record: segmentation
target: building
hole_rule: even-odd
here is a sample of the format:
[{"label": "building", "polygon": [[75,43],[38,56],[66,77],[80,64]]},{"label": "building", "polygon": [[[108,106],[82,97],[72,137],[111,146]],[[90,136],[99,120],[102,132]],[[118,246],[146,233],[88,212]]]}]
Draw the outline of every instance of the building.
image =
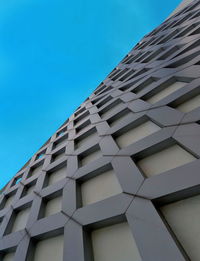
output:
[{"label": "building", "polygon": [[200,260],[200,108],[200,1],[191,1],[187,6],[178,8],[175,13],[154,30],[143,38],[96,89],[91,95],[13,178],[4,189],[0,198],[0,261],[62,261],[179,261]]}]

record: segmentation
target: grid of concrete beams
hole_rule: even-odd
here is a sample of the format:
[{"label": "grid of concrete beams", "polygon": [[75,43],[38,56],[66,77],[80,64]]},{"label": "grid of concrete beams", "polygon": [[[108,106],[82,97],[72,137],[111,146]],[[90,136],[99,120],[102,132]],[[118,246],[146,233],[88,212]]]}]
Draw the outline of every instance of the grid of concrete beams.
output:
[{"label": "grid of concrete beams", "polygon": [[[98,229],[126,221],[134,239],[142,261],[187,261],[192,258],[166,220],[161,210],[163,206],[200,194],[200,180],[200,78],[200,1],[194,1],[164,22],[140,41],[97,88],[91,95],[13,178],[0,195],[0,260],[13,260],[17,261],[36,260],[35,250],[38,242],[58,236],[63,234],[63,260],[72,261],[96,261],[91,234]],[[91,189],[91,184],[98,187],[98,182],[101,182],[101,175],[107,178],[100,191]]]}]

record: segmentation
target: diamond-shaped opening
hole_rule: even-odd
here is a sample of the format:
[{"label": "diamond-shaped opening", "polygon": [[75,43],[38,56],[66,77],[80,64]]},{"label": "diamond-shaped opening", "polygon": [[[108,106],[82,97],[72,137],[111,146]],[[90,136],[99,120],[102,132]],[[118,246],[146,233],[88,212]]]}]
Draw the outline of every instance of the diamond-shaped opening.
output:
[{"label": "diamond-shaped opening", "polygon": [[63,179],[66,178],[67,172],[67,164],[65,161],[65,163],[59,166],[57,166],[57,168],[52,170],[48,172],[47,173],[47,180],[45,181],[46,185],[51,185],[56,183],[57,182],[58,182]]},{"label": "diamond-shaped opening", "polygon": [[102,100],[97,104],[96,105],[96,106],[98,109],[103,106],[108,102],[112,100],[112,97],[110,96],[105,97],[107,98],[103,98],[103,100]]},{"label": "diamond-shaped opening", "polygon": [[86,175],[83,179],[78,181],[80,185],[82,204],[83,206],[86,205],[100,201],[112,196],[116,195],[122,192],[122,190],[115,173],[111,165],[109,164]]},{"label": "diamond-shaped opening", "polygon": [[138,71],[136,71],[136,73],[130,78],[128,79],[130,80],[140,75],[147,73],[150,69],[148,68],[144,68]]},{"label": "diamond-shaped opening", "polygon": [[[100,95],[105,94],[109,92],[114,88],[111,86],[104,86],[106,87],[102,89],[101,92],[100,91],[98,95]],[[98,89],[98,91],[99,91],[99,90]]]},{"label": "diamond-shaped opening", "polygon": [[185,113],[189,112],[199,107],[200,107],[200,94],[196,96],[192,98],[191,98],[188,100],[184,102],[175,108],[178,110]]},{"label": "diamond-shaped opening", "polygon": [[81,131],[87,127],[91,124],[90,120],[89,119],[87,120],[79,126],[76,128],[76,134],[77,134]]},{"label": "diamond-shaped opening", "polygon": [[187,83],[191,81],[191,79],[185,79],[187,78],[180,79],[182,78],[177,78],[173,77],[152,90],[144,97],[143,98],[143,99],[152,104],[153,104],[161,100],[178,90],[184,87]]},{"label": "diamond-shaped opening", "polygon": [[118,99],[114,101],[104,108],[99,112],[99,115],[104,118],[105,117],[109,115],[110,113],[115,112],[113,111],[117,109],[116,108],[120,107],[122,103],[120,99]]},{"label": "diamond-shaped opening", "polygon": [[140,261],[142,260],[135,241],[132,234],[131,230],[127,222],[123,222],[117,224],[111,225],[101,228],[92,231],[91,236],[94,261],[109,261],[113,260],[118,261],[130,261],[128,260]]},{"label": "diamond-shaped opening", "polygon": [[82,166],[83,166],[101,157],[102,155],[99,145],[96,145],[91,148],[85,151],[79,155],[79,165]]},{"label": "diamond-shaped opening", "polygon": [[40,217],[47,217],[58,213],[61,212],[62,208],[62,191],[57,191],[57,192],[52,194],[47,197],[44,198],[42,204],[40,213]]},{"label": "diamond-shaped opening", "polygon": [[120,72],[114,75],[116,76],[109,77],[114,81],[117,80],[125,73],[130,69],[126,68],[118,71]]},{"label": "diamond-shaped opening", "polygon": [[84,121],[85,121],[86,118],[90,115],[89,111],[87,111],[85,112],[74,120],[74,125],[79,124],[80,124]]},{"label": "diamond-shaped opening", "polygon": [[17,231],[22,230],[25,228],[29,217],[30,211],[30,203],[28,208],[26,205],[19,209],[16,209],[14,210],[5,233],[7,234],[12,233]]},{"label": "diamond-shaped opening", "polygon": [[126,56],[122,61],[122,63],[129,64],[131,64],[133,61],[135,57],[134,55],[130,54],[126,55]]},{"label": "diamond-shaped opening", "polygon": [[35,175],[39,175],[37,174],[41,173],[44,161],[43,161],[41,162],[40,163],[40,164],[35,165],[31,167],[28,175],[28,178],[34,176]]},{"label": "diamond-shaped opening", "polygon": [[163,47],[161,48],[160,48],[156,50],[149,55],[148,54],[148,58],[147,56],[143,61],[142,59],[142,63],[146,63],[151,61],[156,58],[157,61],[158,56],[163,53],[164,49]]},{"label": "diamond-shaped opening", "polygon": [[34,180],[34,181],[26,185],[23,190],[22,194],[21,198],[22,197],[32,194],[35,188],[36,182],[36,180]]},{"label": "diamond-shaped opening", "polygon": [[[115,75],[120,72],[120,69],[118,68],[114,68],[114,70],[107,76],[110,78],[114,76]],[[99,87],[100,87],[100,86],[99,85]]]},{"label": "diamond-shaped opening", "polygon": [[102,95],[100,96],[102,97],[94,97],[93,100],[91,100],[92,105],[95,105],[96,104],[101,100],[107,96],[106,94]]},{"label": "diamond-shaped opening", "polygon": [[67,126],[65,127],[59,131],[57,133],[56,137],[60,137],[64,135],[65,134],[67,130]]},{"label": "diamond-shaped opening", "polygon": [[67,141],[68,137],[68,134],[65,134],[62,136],[54,142],[53,147],[53,149],[57,148],[64,145]]},{"label": "diamond-shaped opening", "polygon": [[144,81],[135,88],[132,90],[132,93],[136,94],[143,90],[145,88],[158,80],[158,79],[154,77],[150,77]]},{"label": "diamond-shaped opening", "polygon": [[20,182],[22,179],[23,174],[22,174],[19,176],[14,178],[14,182],[13,180],[12,186],[16,185],[16,184],[20,183]]},{"label": "diamond-shaped opening", "polygon": [[122,91],[127,91],[129,89],[135,85],[133,84],[135,84],[139,81],[134,81],[132,82],[127,84],[123,84],[123,86],[118,89]]},{"label": "diamond-shaped opening", "polygon": [[44,150],[42,151],[36,155],[36,160],[43,158],[46,152],[46,150]]},{"label": "diamond-shaped opening", "polygon": [[160,130],[160,127],[154,123],[149,119],[145,118],[147,117],[143,117],[139,119],[124,127],[115,133],[113,135],[114,138],[119,147],[119,148],[123,148],[136,142]]},{"label": "diamond-shaped opening", "polygon": [[86,109],[85,107],[81,108],[80,108],[77,110],[76,111],[74,114],[76,116],[77,116],[83,113]]},{"label": "diamond-shaped opening", "polygon": [[174,46],[170,47],[165,50],[164,51],[162,55],[157,58],[157,60],[164,60],[171,56],[172,55],[176,52],[181,48],[179,45]]},{"label": "diamond-shaped opening", "polygon": [[63,233],[62,235],[60,235],[48,238],[43,239],[32,243],[33,245],[34,255],[32,260],[35,261],[62,261],[63,259],[64,238],[64,237]]},{"label": "diamond-shaped opening", "polygon": [[97,87],[94,92],[95,95],[97,95],[103,90],[107,87],[103,82],[98,86]]},{"label": "diamond-shaped opening", "polygon": [[171,228],[171,229],[176,236],[179,241],[191,260],[196,261],[200,260],[200,251],[199,247],[200,233],[200,227],[199,223],[200,217],[200,195],[192,197],[175,202],[164,206],[160,209],[167,222]]},{"label": "diamond-shaped opening", "polygon": [[150,51],[146,51],[142,53],[141,54],[135,62],[142,62],[140,61],[144,62],[142,60],[146,57],[150,55],[152,52]]},{"label": "diamond-shaped opening", "polygon": [[126,109],[123,110],[113,116],[107,120],[108,123],[110,127],[112,127],[119,122],[121,122],[124,118],[129,116],[129,115],[133,114],[130,110],[126,108]]},{"label": "diamond-shaped opening", "polygon": [[75,140],[75,148],[77,149],[85,144],[87,144],[91,140],[96,137],[97,137],[97,133],[96,128],[93,128],[91,129],[77,138]]},{"label": "diamond-shaped opening", "polygon": [[164,172],[178,167],[196,160],[194,156],[179,145],[175,143],[175,141],[169,139],[149,149],[148,149],[142,153],[143,155],[144,156],[134,157],[133,158],[139,168],[143,173],[145,176],[150,177]]},{"label": "diamond-shaped opening", "polygon": [[193,59],[197,57],[200,53],[200,51],[198,50],[194,52],[187,55],[182,58],[178,58],[180,59],[178,60],[174,62],[173,62],[164,68],[176,68],[180,66],[185,65],[185,64],[190,62]]},{"label": "diamond-shaped opening", "polygon": [[191,111],[199,107],[200,107],[200,96],[199,87],[198,87],[187,93],[186,93],[169,104],[169,106],[174,108],[184,113],[190,112]]},{"label": "diamond-shaped opening", "polygon": [[6,195],[4,199],[1,204],[0,209],[6,208],[11,206],[12,203],[14,199],[15,195],[15,193],[11,193],[13,194]]},{"label": "diamond-shaped opening", "polygon": [[51,162],[57,161],[58,160],[64,157],[65,155],[65,148],[62,148],[62,149],[58,151],[52,155]]}]

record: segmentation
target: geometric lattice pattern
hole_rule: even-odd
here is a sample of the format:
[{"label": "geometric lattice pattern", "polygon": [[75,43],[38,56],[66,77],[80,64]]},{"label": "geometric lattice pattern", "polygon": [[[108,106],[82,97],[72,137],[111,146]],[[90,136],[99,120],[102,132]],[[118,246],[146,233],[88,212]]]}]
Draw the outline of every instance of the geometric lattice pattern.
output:
[{"label": "geometric lattice pattern", "polygon": [[[171,17],[142,39],[96,89],[91,95],[12,179],[0,195],[0,260],[31,261],[45,260],[90,261],[105,261],[109,260],[122,261],[177,261],[200,260],[199,240],[200,222],[200,172],[200,52],[200,0],[192,3]],[[178,225],[184,219],[184,226]],[[195,225],[196,229],[191,228]]]}]

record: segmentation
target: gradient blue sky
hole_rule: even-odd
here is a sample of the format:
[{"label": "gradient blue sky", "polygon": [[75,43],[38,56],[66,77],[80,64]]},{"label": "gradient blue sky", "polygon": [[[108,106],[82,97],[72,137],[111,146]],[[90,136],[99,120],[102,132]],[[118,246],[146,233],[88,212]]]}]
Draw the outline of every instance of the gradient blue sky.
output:
[{"label": "gradient blue sky", "polygon": [[170,0],[166,1],[150,0],[103,0],[99,1],[87,0],[68,1],[64,0],[1,0],[0,5],[0,127],[0,188],[4,185],[73,112],[96,87],[136,43],[147,33],[159,25],[180,2],[180,0]]}]

